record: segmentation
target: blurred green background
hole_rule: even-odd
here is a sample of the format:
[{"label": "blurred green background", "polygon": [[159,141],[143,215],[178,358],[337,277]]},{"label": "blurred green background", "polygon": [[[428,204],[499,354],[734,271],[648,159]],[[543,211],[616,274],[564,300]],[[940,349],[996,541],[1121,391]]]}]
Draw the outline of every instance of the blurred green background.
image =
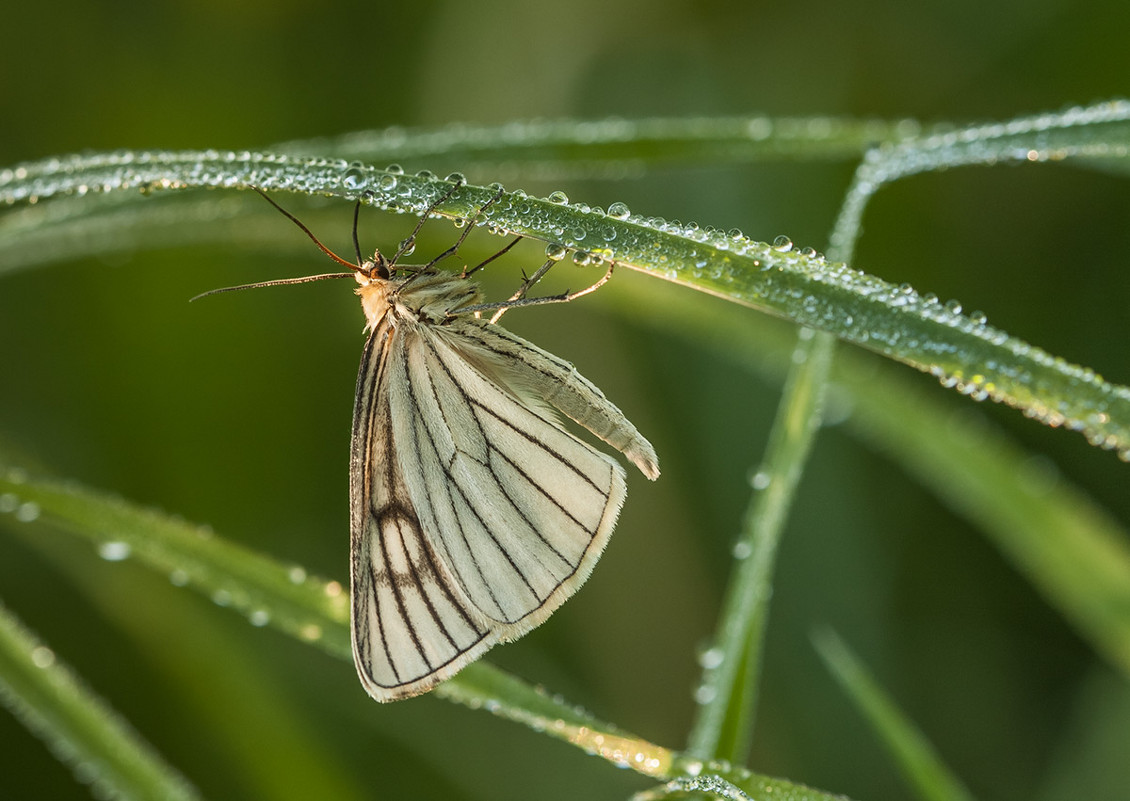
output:
[{"label": "blurred green background", "polygon": [[[74,2],[23,3],[5,10],[5,45],[0,50],[0,166],[72,151],[126,148],[245,148],[366,128],[565,117],[745,114],[915,117],[926,121],[999,119],[1127,94],[1130,5],[1120,2],[789,2],[512,3]],[[65,263],[3,277],[0,294],[0,438],[6,459],[213,525],[218,534],[347,581],[347,441],[363,319],[352,294],[336,283],[185,301],[207,288],[324,270],[322,258],[280,217],[281,256],[208,245]],[[1125,686],[984,540],[882,456],[835,427],[821,435],[783,545],[768,637],[768,661],[752,768],[867,800],[906,795],[877,744],[821,667],[807,639],[814,625],[831,624],[855,647],[979,797],[1001,799],[1130,798],[1124,744],[1130,741],[1130,697]],[[134,565],[102,562],[85,543],[0,519],[0,597],[210,798],[621,798],[649,783],[516,726],[427,697],[386,707],[368,701],[348,665],[238,618]],[[697,652],[712,632],[734,538],[780,390],[670,327],[625,322],[616,311],[645,291],[686,292],[621,273],[606,290],[569,306],[510,313],[506,325],[579,366],[657,445],[665,475],[654,486],[634,475],[617,535],[587,587],[539,630],[487,658],[659,744],[682,747],[692,714]],[[868,213],[855,267],[985,311],[995,326],[1128,384],[1130,193],[1124,178],[1043,164],[920,176],[881,191]],[[756,164],[668,169],[631,182],[545,181],[469,172],[469,179],[543,195],[556,188],[595,206],[623,200],[635,211],[823,248],[852,164]],[[958,414],[983,414],[1127,521],[1126,466],[1072,434],[1045,429],[1006,409],[981,407],[937,390]],[[0,798],[88,798],[38,741],[7,714],[0,715]],[[409,219],[367,212],[364,241],[388,247],[407,233]],[[315,227],[331,246],[347,251],[350,209],[321,206]],[[435,222],[418,253],[445,246],[455,229]],[[757,313],[697,298],[705,315]],[[502,294],[514,286],[499,269],[487,289]]]}]

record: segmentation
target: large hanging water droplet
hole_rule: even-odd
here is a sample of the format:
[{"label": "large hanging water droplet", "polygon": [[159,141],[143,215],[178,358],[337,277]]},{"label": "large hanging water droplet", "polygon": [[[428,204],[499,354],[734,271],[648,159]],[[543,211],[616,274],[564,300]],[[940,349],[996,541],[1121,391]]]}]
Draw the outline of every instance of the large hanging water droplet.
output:
[{"label": "large hanging water droplet", "polygon": [[779,235],[773,241],[772,246],[774,250],[780,253],[785,253],[790,252],[793,248],[793,243],[790,238],[784,235]]},{"label": "large hanging water droplet", "polygon": [[550,243],[546,245],[545,252],[546,259],[556,262],[560,261],[568,254],[568,248],[559,243]]}]

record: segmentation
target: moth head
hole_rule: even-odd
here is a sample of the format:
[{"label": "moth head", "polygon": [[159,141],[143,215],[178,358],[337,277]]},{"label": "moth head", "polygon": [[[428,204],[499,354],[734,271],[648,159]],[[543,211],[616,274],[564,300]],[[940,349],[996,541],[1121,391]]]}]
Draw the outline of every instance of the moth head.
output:
[{"label": "moth head", "polygon": [[390,280],[393,266],[389,261],[379,250],[375,250],[372,259],[359,260],[356,276],[357,281],[363,285],[373,279]]}]

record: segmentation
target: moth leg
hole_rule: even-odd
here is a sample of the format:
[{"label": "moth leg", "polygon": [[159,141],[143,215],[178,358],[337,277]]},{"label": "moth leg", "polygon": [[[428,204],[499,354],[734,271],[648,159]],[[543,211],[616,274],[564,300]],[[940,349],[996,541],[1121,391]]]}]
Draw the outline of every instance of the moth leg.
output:
[{"label": "moth leg", "polygon": [[[476,211],[468,220],[461,234],[453,245],[428,262],[421,270],[427,271],[441,261],[457,253],[459,249],[469,235],[475,224],[482,216],[485,210],[501,198],[505,190],[500,188],[496,194],[479,207]],[[428,210],[408,239],[402,245],[402,250],[406,250],[414,243],[415,237],[430,213],[441,203],[448,199],[462,184],[458,183],[447,193],[433,204]]]}]

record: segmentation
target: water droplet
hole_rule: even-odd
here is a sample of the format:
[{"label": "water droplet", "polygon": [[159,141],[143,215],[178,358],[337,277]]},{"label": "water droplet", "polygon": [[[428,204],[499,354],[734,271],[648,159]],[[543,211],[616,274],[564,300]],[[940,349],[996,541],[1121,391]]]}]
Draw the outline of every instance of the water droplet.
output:
[{"label": "water droplet", "polygon": [[307,578],[307,572],[302,566],[293,566],[288,571],[287,575],[289,580],[294,584],[299,585],[305,582]]},{"label": "water droplet", "polygon": [[957,315],[961,313],[962,309],[962,304],[953,298],[945,303],[945,310],[951,314]]},{"label": "water droplet", "polygon": [[47,668],[54,664],[56,660],[56,655],[50,648],[40,645],[32,649],[30,656],[34,665],[39,668]]},{"label": "water droplet", "polygon": [[715,670],[721,665],[724,659],[725,655],[724,651],[718,647],[712,647],[701,652],[698,658],[699,664],[703,669],[710,670]]},{"label": "water droplet", "polygon": [[41,511],[40,507],[37,503],[29,501],[21,504],[15,511],[15,518],[21,522],[31,522],[36,520],[40,515]]},{"label": "water droplet", "polygon": [[626,220],[631,214],[629,207],[625,204],[621,202],[614,202],[607,208],[607,216],[611,217],[618,220]]},{"label": "water droplet", "polygon": [[466,177],[462,173],[456,172],[451,172],[445,179],[445,181],[461,185],[466,184]]},{"label": "water droplet", "polygon": [[18,496],[12,493],[4,493],[0,495],[0,513],[10,513],[15,511],[18,507],[20,502]]},{"label": "water droplet", "polygon": [[118,541],[102,542],[98,547],[98,555],[105,560],[110,561],[122,561],[128,558],[131,553],[131,546],[126,542]]},{"label": "water droplet", "polygon": [[773,241],[772,246],[774,250],[780,253],[786,253],[791,251],[793,247],[793,244],[790,238],[784,235],[779,235]]},{"label": "water droplet", "polygon": [[437,178],[434,172],[424,169],[426,170],[421,170],[416,173],[416,177],[423,179],[431,180]]},{"label": "water droplet", "polygon": [[345,172],[342,181],[347,191],[355,191],[363,187],[365,183],[365,175],[364,171],[357,167],[352,167]]},{"label": "water droplet", "polygon": [[694,700],[696,704],[704,705],[713,701],[717,694],[714,687],[706,684],[702,684],[694,690]]},{"label": "water droplet", "polygon": [[969,317],[975,326],[984,326],[987,322],[987,315],[983,312],[979,310],[970,313]]},{"label": "water droplet", "polygon": [[190,580],[189,574],[180,568],[172,570],[169,576],[170,583],[175,586],[182,587],[187,585]]},{"label": "water droplet", "polygon": [[593,255],[585,251],[576,251],[573,256],[573,260],[576,265],[581,267],[590,266],[593,262]]},{"label": "water droplet", "polygon": [[308,641],[318,641],[322,636],[322,630],[319,625],[311,623],[305,625],[300,629],[299,634],[302,638]]},{"label": "water droplet", "polygon": [[404,175],[404,170],[402,166],[398,164],[393,163],[386,166],[385,171],[395,176]]},{"label": "water droplet", "polygon": [[378,185],[380,189],[387,192],[397,188],[398,180],[394,175],[388,174],[383,174],[378,180]]},{"label": "water droplet", "polygon": [[732,549],[732,557],[738,560],[743,560],[748,558],[752,553],[752,547],[750,543],[744,540],[739,540],[734,545]]},{"label": "water droplet", "polygon": [[750,486],[755,490],[763,490],[769,487],[771,483],[771,478],[770,474],[764,471],[759,471],[750,478]]},{"label": "water droplet", "polygon": [[569,202],[568,196],[562,191],[558,190],[551,193],[547,198],[548,201],[555,204],[559,204],[563,205]]},{"label": "water droplet", "polygon": [[414,253],[416,246],[416,242],[414,238],[410,237],[401,241],[398,246],[398,250],[403,258],[405,256],[410,256]]},{"label": "water droplet", "polygon": [[270,614],[265,610],[253,610],[249,616],[249,621],[254,626],[261,627],[267,625],[270,620]]},{"label": "water droplet", "polygon": [[213,602],[218,606],[225,607],[231,603],[232,597],[231,593],[229,591],[220,589],[214,592],[211,597]]},{"label": "water droplet", "polygon": [[559,243],[550,243],[546,245],[545,252],[546,258],[555,262],[560,261],[568,254],[568,248]]}]

